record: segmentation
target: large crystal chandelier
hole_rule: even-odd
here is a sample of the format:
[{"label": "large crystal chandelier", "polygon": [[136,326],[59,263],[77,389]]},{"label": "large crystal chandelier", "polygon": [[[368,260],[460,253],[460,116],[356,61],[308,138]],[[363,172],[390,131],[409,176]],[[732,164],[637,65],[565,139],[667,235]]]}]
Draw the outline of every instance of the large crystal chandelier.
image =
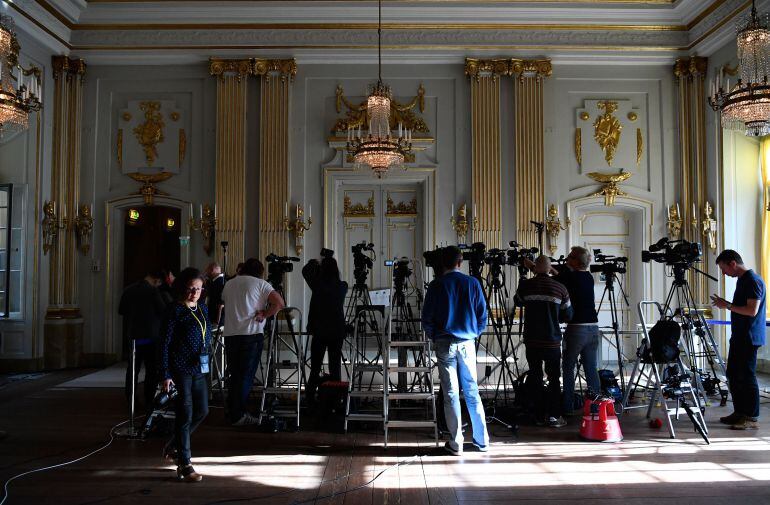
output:
[{"label": "large crystal chandelier", "polygon": [[347,151],[353,155],[356,169],[366,166],[370,167],[379,179],[392,167],[403,167],[405,154],[411,150],[411,131],[399,124],[394,136],[391,132],[390,122],[391,102],[392,97],[390,88],[383,83],[381,73],[381,27],[382,23],[381,8],[381,0],[378,0],[378,81],[368,96],[367,103],[366,119],[368,123],[362,133],[363,118],[356,129],[349,124],[347,139]]},{"label": "large crystal chandelier", "polygon": [[762,136],[770,134],[770,85],[767,80],[770,73],[770,25],[767,14],[759,15],[753,0],[750,14],[736,25],[740,79],[731,87],[729,77],[724,85],[722,71],[716,74],[711,86],[711,95],[708,100],[714,111],[721,111],[722,126],[728,129],[743,131],[748,136]]},{"label": "large crystal chandelier", "polygon": [[28,69],[22,68],[18,63],[19,46],[15,36],[13,20],[8,16],[0,15],[0,136],[7,132],[19,131],[28,128],[28,113],[40,110],[42,93],[40,69],[33,66]]}]

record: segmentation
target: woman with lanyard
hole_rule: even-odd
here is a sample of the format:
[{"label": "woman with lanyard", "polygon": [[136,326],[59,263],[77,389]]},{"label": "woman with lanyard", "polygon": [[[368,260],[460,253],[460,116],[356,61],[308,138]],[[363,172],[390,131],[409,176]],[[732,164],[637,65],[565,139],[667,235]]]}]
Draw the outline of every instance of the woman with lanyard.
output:
[{"label": "woman with lanyard", "polygon": [[177,479],[186,482],[199,482],[203,477],[193,469],[191,462],[190,435],[208,414],[208,390],[206,376],[209,371],[209,352],[211,341],[211,330],[206,305],[198,303],[203,287],[204,279],[200,271],[194,268],[187,268],[177,276],[173,285],[177,302],[170,306],[166,315],[165,326],[161,338],[160,371],[163,391],[168,392],[175,386],[177,392],[175,426],[175,434],[164,450],[164,455],[170,459],[177,459]]}]

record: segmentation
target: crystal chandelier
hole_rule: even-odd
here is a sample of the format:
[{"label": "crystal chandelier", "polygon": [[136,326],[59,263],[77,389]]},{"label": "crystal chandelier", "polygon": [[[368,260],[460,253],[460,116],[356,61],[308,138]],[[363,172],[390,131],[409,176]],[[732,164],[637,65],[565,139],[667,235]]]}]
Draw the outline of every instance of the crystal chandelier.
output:
[{"label": "crystal chandelier", "polygon": [[42,95],[41,78],[41,70],[33,66],[28,69],[22,68],[18,63],[19,46],[13,30],[13,20],[8,16],[0,15],[0,136],[7,132],[19,131],[28,128],[28,113],[40,110],[42,104],[40,99]]},{"label": "crystal chandelier", "polygon": [[721,69],[711,84],[711,95],[708,100],[713,110],[721,112],[722,126],[728,129],[742,131],[748,136],[762,136],[770,134],[770,85],[767,80],[770,73],[770,25],[767,14],[759,15],[753,0],[750,14],[737,24],[737,41],[740,77],[734,86],[730,86],[729,77],[723,88],[723,77]]},{"label": "crystal chandelier", "polygon": [[405,156],[411,149],[411,130],[405,129],[399,123],[396,136],[391,133],[390,122],[391,100],[392,96],[390,88],[383,83],[381,73],[381,0],[378,3],[378,80],[368,97],[367,104],[366,119],[368,123],[366,131],[362,132],[361,122],[356,130],[351,124],[348,128],[346,150],[353,156],[356,169],[366,166],[370,167],[379,179],[392,167],[403,167]]}]

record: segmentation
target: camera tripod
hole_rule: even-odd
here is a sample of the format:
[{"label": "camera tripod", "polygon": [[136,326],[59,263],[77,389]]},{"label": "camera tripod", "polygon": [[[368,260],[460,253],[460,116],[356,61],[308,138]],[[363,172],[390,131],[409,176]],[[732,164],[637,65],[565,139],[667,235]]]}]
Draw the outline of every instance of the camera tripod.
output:
[{"label": "camera tripod", "polygon": [[601,297],[597,312],[600,312],[606,295],[609,304],[610,310],[612,329],[614,336],[614,341],[613,345],[616,349],[617,354],[618,372],[621,383],[621,391],[625,392],[626,387],[625,376],[624,359],[621,346],[618,312],[618,305],[615,290],[615,283],[616,281],[625,304],[627,308],[630,305],[626,294],[618,277],[616,272],[604,272],[605,282],[605,287]]},{"label": "camera tripod", "polygon": [[[347,348],[356,350],[361,356],[350,356],[346,359],[343,352],[343,364],[349,378],[352,372],[349,367],[350,363],[363,361],[370,365],[377,364],[382,355],[382,340],[378,322],[371,312],[363,311],[359,317],[359,307],[371,307],[372,303],[366,279],[368,273],[364,268],[363,273],[355,272],[356,280],[354,284],[345,310],[346,332],[345,339]],[[368,332],[376,336],[377,342],[377,350],[374,358],[369,359],[365,356],[366,348],[352,345],[356,328],[362,336]],[[371,389],[372,382],[368,385]]]},{"label": "camera tripod", "polygon": [[[422,333],[420,329],[420,318],[415,316],[415,312],[410,302],[407,290],[415,294],[418,315],[421,311],[422,293],[409,280],[413,273],[411,269],[404,271],[398,267],[393,267],[391,276],[392,282],[391,325],[391,339],[397,341],[417,341],[422,340]],[[397,388],[399,392],[411,391],[418,387],[420,380],[419,375],[415,373],[411,385],[407,385],[407,374],[399,374]],[[397,347],[398,367],[406,367],[408,363],[408,352],[407,347]],[[422,367],[426,366],[423,353],[418,353],[415,347],[410,348],[415,367]]]}]

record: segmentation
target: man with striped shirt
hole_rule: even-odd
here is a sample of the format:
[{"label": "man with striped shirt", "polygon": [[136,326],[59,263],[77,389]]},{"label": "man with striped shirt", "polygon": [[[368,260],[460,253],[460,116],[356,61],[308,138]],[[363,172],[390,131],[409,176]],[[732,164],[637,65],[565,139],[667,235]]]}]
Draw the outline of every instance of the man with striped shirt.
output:
[{"label": "man with striped shirt", "polygon": [[[572,317],[573,311],[566,287],[549,276],[552,264],[547,256],[539,256],[535,262],[534,269],[535,277],[522,281],[516,295],[525,310],[525,316],[523,336],[530,375],[527,380],[531,397],[535,399],[535,416],[538,424],[553,427],[561,427],[567,424],[562,415],[560,383],[561,369],[561,343],[562,337],[559,323],[569,321]],[[547,390],[543,392],[543,367],[548,380]]]}]

